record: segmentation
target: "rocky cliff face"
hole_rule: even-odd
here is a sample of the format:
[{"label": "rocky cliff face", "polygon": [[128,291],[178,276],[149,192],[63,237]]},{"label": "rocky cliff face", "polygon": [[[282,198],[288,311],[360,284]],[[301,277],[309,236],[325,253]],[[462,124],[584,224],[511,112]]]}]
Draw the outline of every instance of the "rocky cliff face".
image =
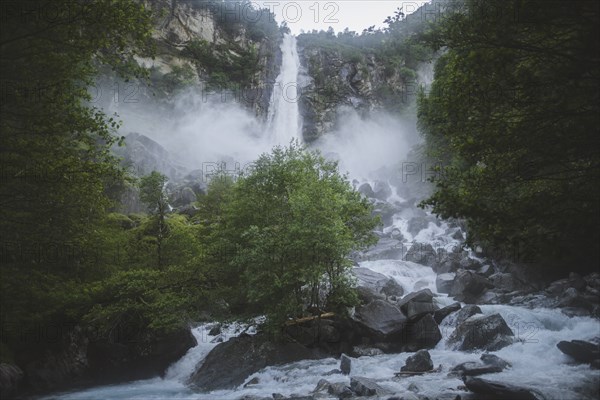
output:
[{"label": "rocky cliff face", "polygon": [[[195,86],[203,90],[216,90],[223,89],[235,92],[242,103],[260,117],[266,117],[274,80],[278,75],[281,62],[280,42],[282,35],[272,17],[267,11],[243,7],[239,4],[228,6],[216,1],[193,2],[172,0],[146,0],[146,5],[155,11],[156,25],[153,35],[156,45],[156,53],[154,57],[142,57],[136,58],[139,64],[151,69],[151,79],[155,85],[147,94],[150,99],[154,93],[161,97],[170,98],[179,87]],[[195,45],[206,49],[207,57],[202,57],[197,53],[189,50]],[[251,69],[237,71],[229,65],[236,63]],[[237,80],[233,75],[237,73],[243,76]],[[243,57],[249,56],[252,62]]]},{"label": "rocky cliff face", "polygon": [[299,51],[303,68],[307,76],[303,83],[300,100],[300,110],[304,121],[303,134],[306,141],[311,141],[335,128],[340,113],[344,108],[355,110],[364,116],[373,111],[401,107],[408,103],[407,79],[401,76],[399,70],[389,70],[382,61],[373,54],[346,54],[342,49],[338,49],[312,45],[301,39],[299,39]]}]

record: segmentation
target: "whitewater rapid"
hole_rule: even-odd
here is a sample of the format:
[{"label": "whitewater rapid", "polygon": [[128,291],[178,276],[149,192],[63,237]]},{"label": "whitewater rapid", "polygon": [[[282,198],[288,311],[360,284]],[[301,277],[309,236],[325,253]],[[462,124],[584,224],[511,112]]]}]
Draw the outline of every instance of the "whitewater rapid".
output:
[{"label": "whitewater rapid", "polygon": [[[597,320],[589,317],[569,317],[557,309],[540,308],[531,310],[526,308],[506,305],[479,305],[484,315],[500,313],[512,330],[518,340],[513,344],[493,353],[511,363],[512,367],[498,373],[484,375],[483,378],[535,389],[549,399],[597,399],[600,374],[585,364],[575,364],[555,346],[559,341],[576,339],[589,340],[599,335],[600,326]],[[69,400],[150,400],[167,399],[190,400],[217,400],[238,399],[245,395],[270,397],[273,393],[307,395],[315,388],[319,380],[325,378],[332,383],[341,382],[349,385],[350,377],[339,374],[327,374],[339,366],[339,360],[332,358],[321,360],[302,361],[286,365],[265,368],[247,379],[258,378],[258,383],[245,388],[241,386],[235,390],[216,391],[209,393],[194,393],[186,386],[185,382],[197,365],[217,343],[214,336],[208,335],[210,324],[191,330],[199,343],[168,370],[165,377],[95,388],[45,397],[44,399]],[[464,384],[459,378],[446,376],[450,369],[459,363],[478,360],[482,352],[467,352],[455,351],[445,343],[455,328],[448,323],[448,318],[439,325],[443,338],[434,349],[429,350],[435,366],[441,365],[441,372],[398,378],[394,377],[412,353],[390,354],[358,357],[352,360],[352,376],[363,376],[376,380],[380,386],[394,392],[406,392],[411,384],[418,386],[420,395],[431,396],[451,390],[458,394],[465,393],[458,388]],[[435,272],[429,267],[401,260],[378,260],[374,261],[362,261],[359,265],[393,278],[408,292],[422,288],[428,288],[435,292]],[[439,226],[433,224],[417,235],[439,241]],[[240,325],[232,325],[225,329],[222,339],[226,340],[247,328]],[[435,300],[441,308],[455,301],[444,294],[438,294]],[[405,222],[399,217],[394,220],[397,228]]]}]

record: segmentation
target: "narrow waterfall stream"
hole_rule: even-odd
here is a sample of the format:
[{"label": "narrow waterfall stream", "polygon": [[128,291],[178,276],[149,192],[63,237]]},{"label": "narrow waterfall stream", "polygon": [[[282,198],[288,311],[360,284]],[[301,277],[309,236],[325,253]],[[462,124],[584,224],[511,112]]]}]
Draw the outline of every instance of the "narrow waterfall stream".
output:
[{"label": "narrow waterfall stream", "polygon": [[296,39],[292,34],[285,34],[281,45],[282,59],[281,69],[274,86],[270,102],[268,118],[269,126],[268,128],[271,140],[273,144],[287,145],[292,139],[301,139],[301,122],[298,105],[298,100],[299,94],[297,81],[300,63],[296,45]]}]

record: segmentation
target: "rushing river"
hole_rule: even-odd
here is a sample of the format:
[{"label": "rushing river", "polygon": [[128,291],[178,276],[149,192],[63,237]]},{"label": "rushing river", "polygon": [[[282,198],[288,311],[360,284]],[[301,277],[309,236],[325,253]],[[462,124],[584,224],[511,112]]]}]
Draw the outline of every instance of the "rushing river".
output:
[{"label": "rushing river", "polygon": [[[481,305],[484,314],[500,313],[511,328],[519,340],[515,343],[496,352],[498,356],[510,362],[513,366],[499,373],[487,374],[484,378],[527,387],[538,390],[548,399],[597,399],[600,373],[584,364],[575,364],[555,346],[559,341],[577,339],[590,340],[600,335],[600,326],[597,320],[587,317],[569,317],[557,309],[533,309],[504,305]],[[237,399],[247,395],[269,397],[274,393],[308,395],[324,376],[331,382],[344,382],[349,385],[350,378],[341,374],[325,375],[339,366],[339,360],[333,359],[303,361],[281,366],[267,368],[249,377],[248,381],[257,376],[259,383],[245,388],[241,386],[235,390],[198,393],[191,391],[184,382],[198,364],[217,343],[213,343],[215,337],[208,335],[210,325],[195,327],[193,332],[199,344],[190,350],[183,358],[170,367],[165,377],[95,388],[45,397],[45,399],[76,400],[129,400],[174,399],[188,400],[213,399],[218,400]],[[447,346],[446,341],[454,329],[445,319],[440,326],[443,338],[430,353],[435,366],[442,365],[441,372],[398,378],[393,375],[401,369],[410,353],[365,356],[352,360],[352,375],[375,379],[381,386],[393,392],[405,392],[412,383],[419,388],[419,394],[432,396],[448,390],[455,390],[464,383],[458,378],[447,376],[450,368],[462,362],[478,360],[482,352],[471,353],[452,350]],[[394,278],[408,292],[418,288],[428,287],[435,292],[435,274],[431,268],[412,263],[395,260],[362,261],[359,265]],[[428,237],[430,241],[452,241],[443,237],[442,229],[431,226],[418,234],[424,239]],[[222,335],[225,340],[240,333],[245,327],[234,324],[224,329]],[[435,300],[442,306],[452,303],[453,299],[442,293]],[[397,217],[394,225],[403,230],[403,220]]]}]

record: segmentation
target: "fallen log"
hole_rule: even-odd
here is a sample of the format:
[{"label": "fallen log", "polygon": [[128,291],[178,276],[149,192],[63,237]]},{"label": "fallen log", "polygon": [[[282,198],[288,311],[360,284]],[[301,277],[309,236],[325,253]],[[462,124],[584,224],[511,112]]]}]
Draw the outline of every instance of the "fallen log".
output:
[{"label": "fallen log", "polygon": [[331,312],[327,312],[316,316],[305,317],[288,321],[284,322],[286,326],[290,326],[299,324],[317,319],[331,318],[335,316],[335,313]]}]

